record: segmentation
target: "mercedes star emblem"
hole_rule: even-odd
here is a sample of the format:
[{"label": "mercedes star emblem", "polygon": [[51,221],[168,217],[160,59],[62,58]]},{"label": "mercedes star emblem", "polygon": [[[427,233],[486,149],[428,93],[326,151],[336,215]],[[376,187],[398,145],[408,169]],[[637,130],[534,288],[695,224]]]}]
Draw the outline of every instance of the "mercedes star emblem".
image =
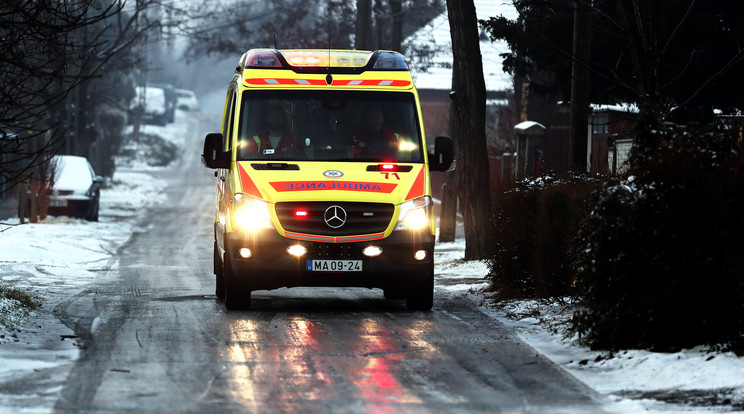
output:
[{"label": "mercedes star emblem", "polygon": [[324,217],[325,223],[330,227],[336,229],[342,226],[346,223],[347,218],[347,214],[345,210],[341,207],[336,205],[332,205],[325,210]]}]

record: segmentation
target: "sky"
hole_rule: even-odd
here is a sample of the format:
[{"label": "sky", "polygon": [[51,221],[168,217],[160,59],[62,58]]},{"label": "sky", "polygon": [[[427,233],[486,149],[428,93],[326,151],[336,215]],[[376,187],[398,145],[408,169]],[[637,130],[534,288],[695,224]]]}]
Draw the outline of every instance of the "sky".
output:
[{"label": "sky", "polygon": [[[30,314],[14,313],[13,302],[0,300],[1,313],[12,315],[3,322],[12,327],[0,325],[0,383],[19,379],[41,369],[48,369],[56,375],[65,375],[80,354],[73,332],[54,318],[51,312],[60,301],[83,290],[103,274],[100,269],[117,269],[115,254],[136,230],[136,212],[165,201],[161,191],[167,183],[153,177],[158,168],[147,167],[141,160],[120,160],[110,188],[102,189],[100,222],[89,222],[79,219],[49,218],[43,223],[18,225],[17,217],[0,222],[0,283],[29,290],[41,300],[43,306]],[[554,328],[569,309],[527,301],[518,301],[494,306],[484,291],[488,269],[484,261],[463,261],[465,244],[463,238],[452,243],[437,243],[435,250],[435,296],[471,302],[476,310],[486,314],[511,328],[522,339],[562,368],[598,392],[610,397],[609,413],[679,413],[744,412],[744,408],[734,412],[719,406],[710,408],[664,403],[649,397],[670,398],[680,395],[700,394],[710,396],[713,401],[731,400],[740,407],[744,407],[744,359],[728,353],[710,351],[702,347],[673,353],[657,353],[639,350],[620,352],[611,356],[605,352],[592,351],[578,344],[575,338],[566,339]],[[165,127],[145,126],[145,132],[157,134],[177,145],[182,145],[189,122],[196,122],[193,116],[177,111],[176,122]],[[51,412],[60,389],[50,388],[48,392],[34,398],[35,412]],[[16,396],[0,393],[0,414],[5,413],[10,402],[18,403]],[[97,328],[95,319],[90,330]]]}]

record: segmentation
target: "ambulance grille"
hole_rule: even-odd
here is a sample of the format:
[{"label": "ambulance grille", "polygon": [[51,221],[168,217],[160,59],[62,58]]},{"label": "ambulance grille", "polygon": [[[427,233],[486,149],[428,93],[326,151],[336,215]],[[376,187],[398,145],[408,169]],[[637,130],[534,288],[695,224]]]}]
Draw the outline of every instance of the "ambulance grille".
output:
[{"label": "ambulance grille", "polygon": [[[390,223],[394,212],[394,205],[381,203],[335,202],[278,202],[275,207],[278,218],[283,228],[287,231],[307,234],[337,236],[342,236],[381,233],[385,231]],[[345,214],[345,221],[342,225],[343,214],[337,207],[341,208]]]}]

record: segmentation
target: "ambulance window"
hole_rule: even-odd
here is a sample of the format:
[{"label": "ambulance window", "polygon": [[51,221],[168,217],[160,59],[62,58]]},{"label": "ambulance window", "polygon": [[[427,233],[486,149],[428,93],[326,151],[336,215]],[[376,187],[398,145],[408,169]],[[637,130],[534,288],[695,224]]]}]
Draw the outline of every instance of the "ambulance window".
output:
[{"label": "ambulance window", "polygon": [[225,146],[226,152],[230,150],[232,146],[232,140],[233,124],[235,104],[235,93],[232,89],[228,93],[226,111],[223,117],[223,121],[224,123],[222,128],[223,134],[223,139],[225,140],[226,148]]},{"label": "ambulance window", "polygon": [[407,92],[330,91],[294,91],[247,91],[243,93],[238,135],[239,145],[238,159],[264,159],[330,161],[361,161],[423,162],[423,150],[414,95]]}]

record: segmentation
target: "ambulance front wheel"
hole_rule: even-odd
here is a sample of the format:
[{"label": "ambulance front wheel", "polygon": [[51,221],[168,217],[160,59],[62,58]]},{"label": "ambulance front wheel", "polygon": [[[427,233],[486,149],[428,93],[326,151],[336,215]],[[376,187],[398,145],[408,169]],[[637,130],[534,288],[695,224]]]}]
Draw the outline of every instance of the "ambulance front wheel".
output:
[{"label": "ambulance front wheel", "polygon": [[433,307],[434,285],[434,274],[432,269],[424,281],[416,288],[410,290],[406,299],[406,305],[409,310],[416,310],[429,311]]},{"label": "ambulance front wheel", "polygon": [[233,269],[230,251],[229,247],[226,251],[223,270],[224,276],[224,297],[225,305],[228,310],[238,310],[250,308],[251,302],[251,291],[243,285],[236,274]]},{"label": "ambulance front wheel", "polygon": [[223,260],[219,252],[218,246],[216,241],[214,242],[213,265],[213,270],[215,277],[215,294],[218,299],[224,301],[225,297],[224,279],[223,264]]},{"label": "ambulance front wheel", "polygon": [[387,300],[394,300],[405,299],[407,296],[406,291],[402,289],[398,289],[392,288],[394,289],[385,289],[383,290],[384,298]]}]

